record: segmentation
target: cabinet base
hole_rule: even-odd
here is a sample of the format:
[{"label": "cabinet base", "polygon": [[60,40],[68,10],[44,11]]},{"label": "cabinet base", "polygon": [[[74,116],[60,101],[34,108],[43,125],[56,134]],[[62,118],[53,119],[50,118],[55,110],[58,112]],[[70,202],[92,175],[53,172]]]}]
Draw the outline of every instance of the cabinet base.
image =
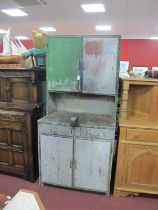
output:
[{"label": "cabinet base", "polygon": [[131,196],[132,197],[139,196],[139,193],[127,191],[115,190],[114,191],[114,196],[117,197],[124,197]]},{"label": "cabinet base", "polygon": [[143,189],[133,188],[129,188],[121,187],[123,188],[119,187],[121,188],[115,188],[114,192],[114,196],[117,197],[121,197],[132,196],[130,197],[135,196],[139,196],[139,194],[147,194],[158,195],[158,191],[157,190]]}]

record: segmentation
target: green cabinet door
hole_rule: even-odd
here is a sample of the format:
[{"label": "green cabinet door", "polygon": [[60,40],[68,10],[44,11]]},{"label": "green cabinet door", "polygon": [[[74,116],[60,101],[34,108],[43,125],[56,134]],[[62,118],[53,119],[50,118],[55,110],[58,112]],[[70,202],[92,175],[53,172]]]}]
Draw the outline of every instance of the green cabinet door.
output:
[{"label": "green cabinet door", "polygon": [[80,37],[63,37],[57,36],[59,37],[48,37],[47,66],[47,71],[48,91],[65,91],[78,92],[80,87],[80,77],[77,77],[80,75],[79,70],[79,65],[81,57],[82,43],[82,38]]}]

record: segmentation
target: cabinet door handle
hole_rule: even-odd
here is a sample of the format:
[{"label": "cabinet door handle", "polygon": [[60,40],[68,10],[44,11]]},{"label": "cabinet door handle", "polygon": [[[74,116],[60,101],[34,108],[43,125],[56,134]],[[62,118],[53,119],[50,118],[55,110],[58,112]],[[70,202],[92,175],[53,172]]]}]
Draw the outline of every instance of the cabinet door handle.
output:
[{"label": "cabinet door handle", "polygon": [[74,167],[76,170],[77,167],[76,160],[74,160]]},{"label": "cabinet door handle", "polygon": [[70,162],[70,168],[72,168],[73,162],[72,164],[72,159]]}]

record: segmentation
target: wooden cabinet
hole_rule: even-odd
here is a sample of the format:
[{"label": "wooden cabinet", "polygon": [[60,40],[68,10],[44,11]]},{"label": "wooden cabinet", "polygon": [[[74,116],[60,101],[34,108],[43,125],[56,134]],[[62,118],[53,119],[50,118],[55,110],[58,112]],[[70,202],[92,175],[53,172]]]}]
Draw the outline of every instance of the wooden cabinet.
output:
[{"label": "wooden cabinet", "polygon": [[38,96],[40,88],[40,91],[44,90],[45,72],[43,71],[39,72],[39,73],[32,70],[11,70],[0,70],[0,80],[1,84],[0,95],[0,172],[19,176],[26,179],[34,181],[38,174],[37,134],[37,120],[45,114],[44,96]]},{"label": "wooden cabinet", "polygon": [[[46,183],[64,186],[77,188],[81,189],[85,189],[109,193],[109,187],[114,144],[113,136],[108,135],[110,132],[114,134],[114,129],[101,129],[99,132],[102,137],[105,133],[107,134],[107,139],[97,138],[94,134],[93,128],[90,129],[86,138],[85,135],[79,127],[73,128],[69,127],[71,132],[66,132],[64,126],[58,128],[58,125],[56,131],[52,130],[53,124],[50,120],[46,125],[42,120],[39,120],[39,130],[41,133],[39,137],[39,153],[41,177],[41,183]],[[44,120],[49,120],[47,115]]]},{"label": "wooden cabinet", "polygon": [[17,104],[20,103],[26,104],[27,103],[38,103],[45,102],[45,98],[44,94],[45,90],[45,86],[44,82],[45,78],[45,71],[41,70],[37,72],[33,70],[23,70],[25,69],[18,70],[14,69],[16,70],[0,70],[0,102],[8,102]]},{"label": "wooden cabinet", "polygon": [[47,115],[38,121],[39,157],[39,161],[40,181],[42,185],[46,183],[81,189],[103,192],[108,195],[110,191],[111,170],[114,150],[116,114],[117,89],[119,54],[119,36],[53,36],[48,38],[47,73]]},{"label": "wooden cabinet", "polygon": [[49,68],[48,75],[48,90],[51,91],[76,92],[80,92],[109,95],[112,94],[116,94],[116,89],[118,69],[119,53],[119,42],[120,36],[80,36],[72,37],[73,36],[66,37],[59,36],[55,37],[48,37],[48,64]]},{"label": "wooden cabinet", "polygon": [[118,154],[117,163],[117,167],[115,179],[115,189],[114,194],[117,196],[123,196],[131,194],[147,193],[154,194],[158,194],[158,179],[157,181],[158,173],[158,121],[156,117],[157,115],[158,101],[158,92],[156,91],[158,87],[157,81],[153,80],[143,79],[123,79],[123,91],[121,108],[120,119],[119,118],[120,126],[120,134]]}]

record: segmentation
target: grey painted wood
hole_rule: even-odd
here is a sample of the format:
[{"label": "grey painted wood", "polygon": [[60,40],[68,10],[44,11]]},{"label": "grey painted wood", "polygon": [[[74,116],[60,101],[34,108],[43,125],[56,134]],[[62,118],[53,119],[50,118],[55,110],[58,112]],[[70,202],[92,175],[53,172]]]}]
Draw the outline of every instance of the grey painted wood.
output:
[{"label": "grey painted wood", "polygon": [[60,126],[58,127],[66,126],[68,130],[69,129],[71,125],[71,117],[77,117],[77,123],[76,127],[80,127],[99,128],[108,128],[106,127],[114,128],[115,124],[113,117],[111,115],[88,113],[67,112],[66,112],[56,111],[49,114],[37,122],[40,123],[46,123],[51,124],[52,127],[55,127],[55,125]]},{"label": "grey painted wood", "polygon": [[[39,161],[40,179],[41,183],[55,184],[58,185],[95,191],[104,192],[109,196],[110,188],[111,170],[114,150],[115,130],[116,117],[117,85],[119,50],[119,36],[83,36],[83,56],[81,56],[80,67],[80,92],[76,93],[52,92],[47,89],[47,114],[45,117],[38,121],[39,143]],[[71,127],[71,117],[77,117],[78,119],[75,129]],[[57,179],[56,172],[59,167],[60,169],[60,179]],[[71,170],[67,165],[72,159],[71,166]],[[55,160],[51,159],[55,154]],[[47,69],[49,72],[49,65]]]},{"label": "grey painted wood", "polygon": [[84,38],[83,42],[83,60],[84,64],[83,71],[83,85],[82,89],[84,93],[106,94],[116,94],[116,79],[118,68],[117,64],[118,64],[119,41],[118,37],[114,38],[106,38],[99,38],[94,38],[88,37],[90,38]]},{"label": "grey painted wood", "polygon": [[[50,113],[53,111],[51,110],[58,111],[70,112],[85,113],[101,114],[108,115],[112,115],[113,112],[115,108],[115,97],[113,96],[102,96],[82,94],[80,95],[75,93],[67,94],[61,93],[63,94],[56,94],[48,93],[49,97],[48,98],[48,113]],[[52,100],[52,105],[51,103]]]},{"label": "grey painted wood", "polygon": [[49,133],[62,136],[71,136],[71,137],[73,136],[72,129],[70,126],[66,126],[58,125],[55,124],[50,121],[48,122],[38,122],[39,132],[40,133]]},{"label": "grey painted wood", "polygon": [[[96,128],[98,129],[94,128],[89,128],[81,127],[80,130],[80,135],[82,138],[93,138],[91,137],[95,138],[94,137],[98,139],[98,138],[100,139],[109,140],[107,141],[112,140],[113,140],[115,135],[115,127],[111,128],[102,129]],[[79,135],[77,135],[75,136],[79,136]]]},{"label": "grey painted wood", "polygon": [[58,185],[68,186],[72,186],[72,157],[73,139],[71,138],[63,138],[63,137],[40,134],[40,150],[41,158],[40,162],[41,166],[41,182],[44,183],[49,183]]},{"label": "grey painted wood", "polygon": [[87,140],[76,139],[75,142],[75,187],[88,189],[107,192],[109,191],[109,172],[111,169],[110,165],[111,147],[111,142],[108,142],[96,140],[91,139]]}]

